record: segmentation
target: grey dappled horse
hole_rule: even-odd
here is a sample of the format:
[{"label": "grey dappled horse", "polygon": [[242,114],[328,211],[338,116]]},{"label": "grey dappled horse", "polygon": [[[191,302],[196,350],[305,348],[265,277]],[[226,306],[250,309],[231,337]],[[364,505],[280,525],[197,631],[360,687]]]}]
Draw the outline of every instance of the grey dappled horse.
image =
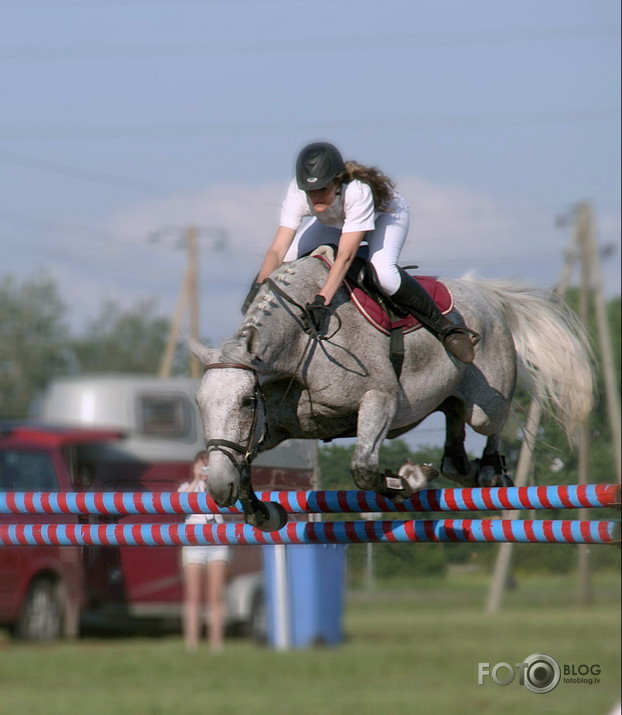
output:
[{"label": "grey dappled horse", "polygon": [[[402,435],[437,410],[445,414],[447,431],[441,473],[465,486],[502,486],[510,484],[499,451],[501,431],[507,419],[519,369],[531,393],[549,408],[570,435],[590,411],[592,403],[592,372],[586,340],[580,324],[559,301],[543,297],[539,292],[511,282],[470,278],[443,281],[454,297],[453,319],[482,335],[473,365],[463,364],[450,356],[439,341],[423,328],[406,334],[403,368],[399,379],[389,359],[389,338],[375,329],[359,312],[342,285],[332,302],[333,312],[325,336],[319,337],[311,328],[303,305],[312,301],[324,283],[328,269],[320,259],[310,256],[282,265],[260,289],[234,336],[216,350],[197,344],[191,346],[206,368],[197,396],[210,455],[209,493],[222,507],[241,499],[248,522],[268,531],[281,527],[286,517],[276,506],[259,503],[250,483],[250,465],[256,454],[290,438],[327,439],[348,436],[357,437],[350,469],[357,487],[402,498],[425,486],[436,471],[422,465],[412,481],[386,480],[379,473],[379,450],[384,439]],[[470,461],[464,449],[465,423],[488,438],[481,460]]]}]

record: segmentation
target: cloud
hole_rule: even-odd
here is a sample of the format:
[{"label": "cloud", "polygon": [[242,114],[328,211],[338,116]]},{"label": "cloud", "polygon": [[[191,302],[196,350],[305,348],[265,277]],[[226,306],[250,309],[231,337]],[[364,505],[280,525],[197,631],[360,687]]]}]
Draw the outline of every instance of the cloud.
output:
[{"label": "cloud", "polygon": [[208,249],[220,241],[223,231],[226,236],[227,247],[234,251],[246,252],[250,251],[260,258],[269,245],[278,224],[280,206],[286,187],[285,182],[260,185],[233,184],[208,187],[191,192],[166,197],[130,207],[110,219],[110,228],[117,232],[142,236],[155,232],[178,232],[185,227],[196,226],[201,234],[201,241]]},{"label": "cloud", "polygon": [[[89,262],[59,261],[51,268],[78,322],[94,315],[104,299],[131,304],[144,297],[155,296],[164,315],[172,315],[185,268],[185,254],[181,247],[185,228],[192,225],[200,231],[200,269],[203,333],[218,343],[230,334],[240,320],[239,307],[278,225],[280,206],[288,181],[257,185],[230,184],[207,187],[128,206],[121,212],[110,216],[102,230],[115,238]],[[398,188],[411,207],[411,228],[402,256],[402,264],[419,264],[419,272],[455,278],[474,270],[483,277],[513,278],[549,289],[560,278],[572,227],[561,229],[555,225],[556,211],[521,199],[508,201],[465,186],[436,183],[417,177],[405,177],[398,180]],[[618,253],[602,263],[607,297],[620,293],[620,216],[607,215],[597,217],[601,246],[612,244]],[[65,255],[85,253],[77,236],[66,237]],[[159,239],[149,242],[150,235]]]},{"label": "cloud", "polygon": [[[449,264],[479,256],[490,260],[491,256],[507,262],[507,250],[516,251],[516,244],[527,214],[533,223],[550,221],[550,217],[527,206],[505,206],[493,197],[460,186],[442,185],[416,178],[405,178],[397,186],[411,207],[411,231],[403,256],[416,258],[420,256]],[[220,231],[226,231],[228,248],[244,260],[259,260],[270,243],[278,222],[280,206],[287,184],[283,182],[257,186],[241,184],[209,187],[189,193],[166,197],[131,207],[110,220],[110,229],[118,233],[140,236],[159,231],[180,234],[182,227],[193,225],[201,228],[202,242],[208,252],[218,238]],[[535,237],[531,240],[521,233],[520,243],[541,251],[541,242]]]}]

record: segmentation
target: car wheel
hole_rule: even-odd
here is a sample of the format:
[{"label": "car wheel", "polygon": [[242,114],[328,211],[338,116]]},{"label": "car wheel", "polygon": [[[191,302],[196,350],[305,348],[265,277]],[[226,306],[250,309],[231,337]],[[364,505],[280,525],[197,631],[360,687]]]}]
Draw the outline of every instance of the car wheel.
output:
[{"label": "car wheel", "polygon": [[62,633],[63,609],[57,585],[48,579],[41,579],[34,582],[30,588],[15,630],[16,637],[22,640],[33,641],[52,641],[58,639]]}]

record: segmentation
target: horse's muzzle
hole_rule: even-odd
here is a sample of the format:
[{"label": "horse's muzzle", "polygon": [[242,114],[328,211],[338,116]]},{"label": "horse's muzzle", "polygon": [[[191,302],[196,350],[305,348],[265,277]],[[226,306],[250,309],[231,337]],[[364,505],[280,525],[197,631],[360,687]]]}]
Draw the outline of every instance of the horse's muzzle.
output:
[{"label": "horse's muzzle", "polygon": [[226,507],[233,506],[237,499],[237,487],[231,482],[219,484],[212,484],[210,479],[208,481],[208,490],[210,495],[220,507]]}]

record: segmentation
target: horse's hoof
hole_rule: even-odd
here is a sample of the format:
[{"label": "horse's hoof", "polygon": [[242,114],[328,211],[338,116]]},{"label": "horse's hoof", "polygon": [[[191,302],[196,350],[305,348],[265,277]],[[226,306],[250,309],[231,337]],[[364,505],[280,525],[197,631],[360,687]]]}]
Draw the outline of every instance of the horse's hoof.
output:
[{"label": "horse's hoof", "polygon": [[510,475],[504,472],[505,473],[492,472],[491,470],[483,469],[477,474],[477,486],[482,488],[501,487],[513,487],[514,483]]},{"label": "horse's hoof", "polygon": [[510,474],[504,473],[506,474],[501,475],[501,486],[506,487],[515,487],[514,482]]},{"label": "horse's hoof", "polygon": [[432,481],[439,476],[439,472],[429,464],[422,464],[407,462],[399,469],[398,474],[406,483],[410,490],[410,495],[429,487]]},{"label": "horse's hoof", "polygon": [[279,530],[284,527],[288,520],[288,516],[286,511],[280,504],[273,502],[261,502],[259,509],[246,517],[246,522],[262,531],[270,532]]},{"label": "horse's hoof", "polygon": [[384,495],[396,504],[400,504],[417,492],[428,487],[431,481],[439,475],[438,471],[428,464],[417,464],[407,463],[400,468],[398,475],[391,473],[390,470],[386,470],[382,478],[381,485],[374,490],[380,494]]}]

